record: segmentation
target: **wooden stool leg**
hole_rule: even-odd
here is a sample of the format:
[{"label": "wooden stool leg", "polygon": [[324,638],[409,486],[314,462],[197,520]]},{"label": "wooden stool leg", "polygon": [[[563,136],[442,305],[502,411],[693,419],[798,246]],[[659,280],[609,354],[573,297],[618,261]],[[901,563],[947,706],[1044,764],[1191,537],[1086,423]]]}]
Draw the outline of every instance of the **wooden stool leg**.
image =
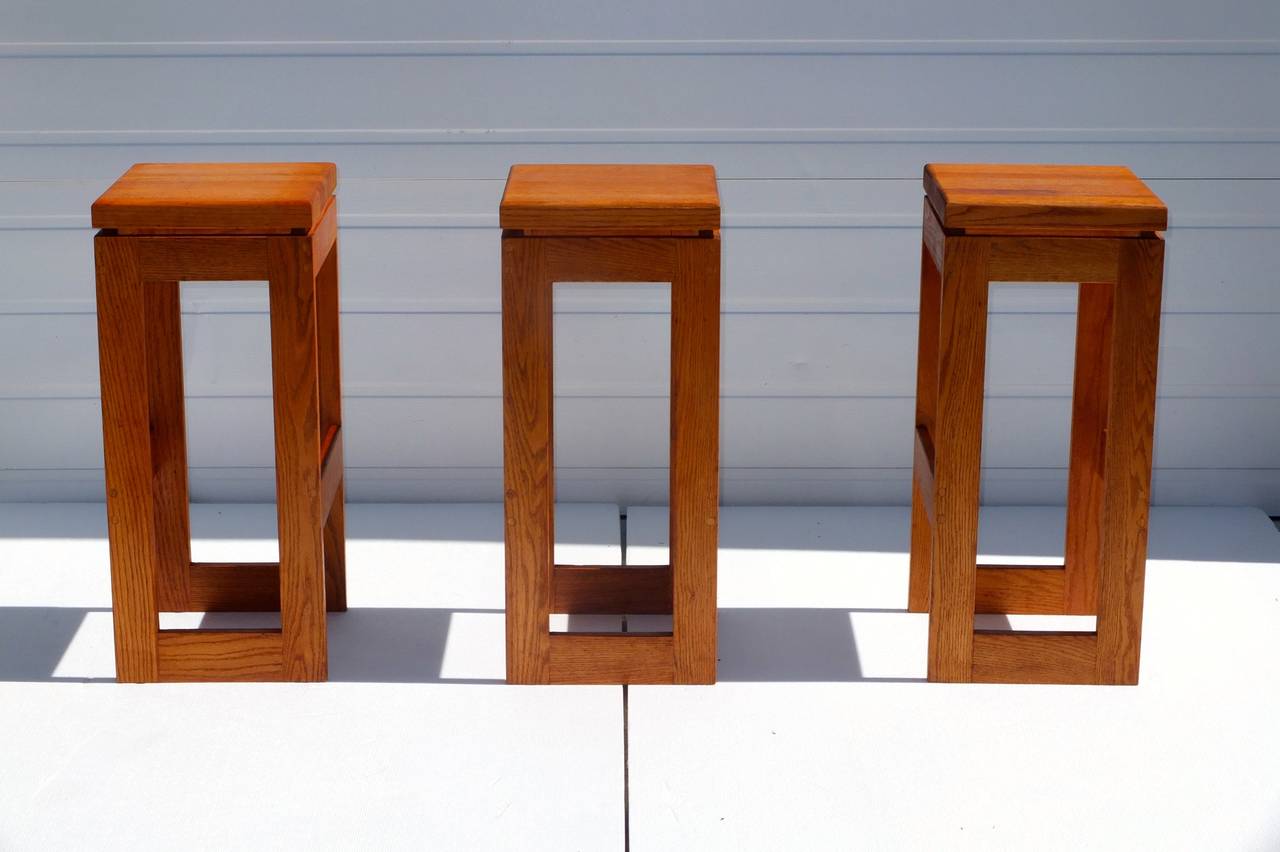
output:
[{"label": "wooden stool leg", "polygon": [[178,282],[146,282],[143,289],[146,303],[147,355],[154,485],[158,607],[160,611],[185,611],[191,609],[190,586],[191,551],[188,476],[186,445],[180,290]]},{"label": "wooden stool leg", "polygon": [[1064,613],[1069,614],[1096,614],[1098,570],[1100,560],[1109,375],[1111,367],[1112,328],[1114,283],[1079,283],[1072,418],[1071,422],[1064,567]]},{"label": "wooden stool leg", "polygon": [[[317,351],[319,374],[319,411],[322,437],[342,425],[341,399],[340,318],[338,266],[338,245],[335,239],[316,276]],[[327,610],[331,612],[346,611],[345,509],[345,485],[340,483],[324,525],[324,556]]]},{"label": "wooden stool leg", "polygon": [[128,238],[96,236],[95,251],[105,467],[117,681],[126,682],[155,682],[158,678],[157,559],[148,383],[138,379],[147,374],[147,305],[134,242]]},{"label": "wooden stool leg", "polygon": [[269,285],[279,538],[283,672],[284,680],[317,681],[327,678],[327,655],[322,500],[320,484],[321,445],[317,341],[316,285],[309,237],[282,237],[269,239]]},{"label": "wooden stool leg", "polygon": [[1105,472],[1105,500],[1097,615],[1097,682],[1104,684],[1134,684],[1138,683],[1156,392],[1156,379],[1164,251],[1163,239],[1154,237],[1122,240],[1115,300]]},{"label": "wooden stool leg", "polygon": [[[922,244],[920,312],[919,323],[915,425],[918,429],[923,426],[931,438],[934,434],[938,386],[938,345],[941,280],[932,255],[926,246]],[[932,502],[933,494],[923,494],[922,486],[933,481],[932,473],[921,469],[929,461],[915,452],[912,481],[912,500],[908,610],[912,612],[927,612],[929,608],[931,573],[933,558],[933,529],[926,502]],[[933,215],[926,210],[926,216]]]},{"label": "wooden stool leg", "polygon": [[552,283],[545,273],[544,250],[538,239],[503,234],[502,247],[502,282],[504,463],[506,543],[506,633],[507,679],[509,683],[549,683],[551,645],[549,627],[554,540],[552,333]]},{"label": "wooden stool leg", "polygon": [[677,242],[675,275],[672,285],[670,472],[670,555],[673,589],[673,652],[676,683],[715,683],[717,638],[716,567],[718,535],[719,336],[720,326],[720,243],[718,235],[710,238],[682,239]]},{"label": "wooden stool leg", "polygon": [[932,681],[965,682],[972,680],[973,622],[975,609],[983,397],[988,291],[987,266],[989,251],[986,239],[950,236],[946,240],[940,309],[939,376],[935,444],[935,510],[934,559],[930,605],[928,678]]}]

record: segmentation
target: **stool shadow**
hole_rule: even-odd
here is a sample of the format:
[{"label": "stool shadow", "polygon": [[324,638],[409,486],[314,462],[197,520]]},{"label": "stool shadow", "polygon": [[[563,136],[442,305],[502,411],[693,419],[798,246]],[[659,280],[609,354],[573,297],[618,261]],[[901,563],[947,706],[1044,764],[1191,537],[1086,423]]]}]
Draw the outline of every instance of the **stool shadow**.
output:
[{"label": "stool shadow", "polygon": [[22,607],[0,607],[0,682],[75,682],[114,681],[114,677],[67,677],[55,676],[58,666],[90,613],[109,613],[110,609],[98,608]]},{"label": "stool shadow", "polygon": [[852,621],[853,614],[907,614],[905,610],[877,609],[736,608],[718,610],[718,682],[922,682],[920,677],[869,677],[863,671]]}]

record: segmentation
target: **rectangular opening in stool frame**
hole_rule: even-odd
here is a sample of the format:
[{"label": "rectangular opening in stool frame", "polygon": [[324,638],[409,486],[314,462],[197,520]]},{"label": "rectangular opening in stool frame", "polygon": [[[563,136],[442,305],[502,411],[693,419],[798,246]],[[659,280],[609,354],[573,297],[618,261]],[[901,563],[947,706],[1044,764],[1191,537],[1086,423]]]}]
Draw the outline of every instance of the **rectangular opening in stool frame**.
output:
[{"label": "rectangular opening in stool frame", "polygon": [[[558,283],[553,286],[554,473],[557,503],[604,502],[619,505],[666,505],[669,495],[671,291],[669,283]],[[551,614],[550,629],[556,632],[618,632],[637,616]],[[555,564],[582,564],[586,554],[557,516]],[[602,564],[621,565],[621,548],[600,552]],[[668,617],[666,626],[649,626],[647,630],[670,630]]]},{"label": "rectangular opening in stool frame", "polygon": [[[1044,566],[1045,570],[1062,570],[1066,553],[1068,481],[1075,373],[1079,284],[993,282],[989,285],[982,451],[981,500],[978,565],[983,566]],[[1096,618],[1080,615],[978,614],[974,625],[981,629],[1093,631]],[[1050,519],[1024,507],[1048,505],[1064,508]],[[1010,515],[1025,516],[1012,523],[1000,523],[995,519],[1009,520]]]},{"label": "rectangular opening in stool frame", "polygon": [[[181,282],[178,286],[180,297],[186,452],[190,503],[267,504],[235,506],[214,514],[197,510],[191,513],[191,561],[195,563],[271,563],[279,561],[277,518],[273,507],[276,494],[270,327],[267,282],[217,282]],[[231,613],[165,612],[160,614],[161,629],[222,628],[280,628],[279,612]]]}]

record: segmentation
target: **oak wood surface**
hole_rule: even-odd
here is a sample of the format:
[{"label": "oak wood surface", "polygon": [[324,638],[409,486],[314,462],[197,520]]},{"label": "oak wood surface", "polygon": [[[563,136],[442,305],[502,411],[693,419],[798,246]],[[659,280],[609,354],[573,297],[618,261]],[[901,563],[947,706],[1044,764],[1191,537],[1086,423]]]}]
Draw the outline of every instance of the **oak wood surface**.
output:
[{"label": "oak wood surface", "polygon": [[945,228],[1005,230],[1013,232],[1028,228],[1063,232],[1097,230],[1134,233],[1163,230],[1167,227],[1167,211],[1162,201],[1125,166],[1003,164],[952,164],[930,163],[924,169],[924,190]]},{"label": "oak wood surface", "polygon": [[550,633],[549,682],[568,684],[668,684],[677,682],[673,662],[673,637],[669,635],[656,635],[617,633],[601,634],[579,633]]},{"label": "oak wood surface", "polygon": [[1102,544],[1097,597],[1098,634],[1097,679],[1099,683],[1130,684],[1138,683],[1151,479],[1160,315],[1165,245],[1161,237],[1128,241],[1121,254],[1113,308],[1113,335],[1105,447]]},{"label": "oak wood surface", "polygon": [[144,682],[157,680],[157,557],[148,389],[145,283],[139,272],[136,246],[125,239],[97,236],[95,248],[105,475],[117,681]]},{"label": "oak wood surface", "polygon": [[551,649],[548,625],[554,541],[552,339],[552,289],[544,267],[543,241],[537,239],[506,235],[502,238],[502,286],[504,475],[506,586],[506,640],[507,680],[511,683],[545,683],[549,681]]},{"label": "oak wood surface", "polygon": [[712,684],[716,679],[717,617],[716,596],[718,534],[719,430],[720,242],[718,232],[710,239],[676,239],[676,268],[671,287],[671,346],[670,369],[671,393],[669,472],[669,534],[673,592],[673,627],[676,682]]},{"label": "oak wood surface", "polygon": [[191,560],[188,473],[187,467],[180,294],[177,281],[147,281],[143,286],[146,309],[147,360],[153,478],[152,485],[155,514],[157,608],[162,611],[182,611],[190,608],[189,565]]},{"label": "oak wood surface", "polygon": [[596,566],[556,565],[553,571],[551,612],[570,614],[667,614],[672,612],[672,576],[670,566]]},{"label": "oak wood surface", "polygon": [[1114,281],[1079,283],[1078,288],[1078,307],[1069,452],[1065,554],[1064,612],[1071,614],[1093,614],[1097,612],[1098,573],[1102,557],[1101,546],[1102,526],[1105,516],[1104,493],[1104,475],[1113,330]]},{"label": "oak wood surface", "polygon": [[929,617],[929,680],[966,683],[972,676],[973,618],[975,609],[978,518],[988,286],[987,271],[988,245],[984,238],[947,237],[940,312],[938,396],[934,435],[935,471],[933,565]]},{"label": "oak wood surface", "polygon": [[935,216],[926,199],[924,203],[924,237],[922,241],[915,420],[912,485],[911,539],[909,565],[908,611],[927,612],[931,593],[931,571],[934,558],[935,484],[933,440],[930,431],[935,425],[938,387],[938,344],[941,297],[940,265],[945,254],[945,239]]},{"label": "oak wood surface", "polygon": [[268,240],[268,289],[270,314],[281,597],[282,649],[285,678],[292,680],[326,680],[327,674],[322,490],[315,273],[309,238],[275,237]]},{"label": "oak wood surface", "polygon": [[278,681],[286,678],[282,660],[282,636],[280,631],[161,630],[157,636],[159,655],[158,680],[169,682],[231,681]]},{"label": "oak wood surface", "polygon": [[183,610],[202,612],[228,611],[235,612],[274,612],[280,609],[279,563],[209,563],[195,562],[189,566],[189,598]]},{"label": "oak wood surface", "polygon": [[1027,614],[1063,614],[1065,571],[1062,566],[1011,566],[977,565],[976,574],[975,613]]},{"label": "oak wood surface", "polygon": [[307,232],[316,224],[334,191],[337,178],[336,166],[331,163],[146,163],[134,165],[92,204],[92,226],[113,229],[121,233],[270,233]]},{"label": "oak wood surface", "polygon": [[989,683],[1049,684],[1091,684],[1096,682],[1095,661],[1098,653],[1097,638],[1094,633],[1002,631],[977,631],[973,638],[973,681]]},{"label": "oak wood surface", "polygon": [[639,235],[647,233],[671,234],[677,232],[719,229],[720,207],[714,167],[707,165],[627,164],[518,164],[511,167],[500,207],[500,224],[503,229],[532,229],[548,234],[566,235],[617,232]]}]

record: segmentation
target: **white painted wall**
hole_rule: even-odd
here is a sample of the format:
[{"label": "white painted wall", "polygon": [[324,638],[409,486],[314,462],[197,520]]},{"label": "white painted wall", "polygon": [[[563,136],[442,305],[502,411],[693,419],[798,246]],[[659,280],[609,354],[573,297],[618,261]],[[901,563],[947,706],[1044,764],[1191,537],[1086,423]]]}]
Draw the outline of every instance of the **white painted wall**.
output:
[{"label": "white painted wall", "polygon": [[[520,161],[696,161],[718,166],[724,210],[723,496],[726,502],[906,502],[909,492],[921,167],[926,160],[1126,163],[1148,181],[1171,207],[1157,435],[1156,502],[1253,504],[1280,513],[1280,6],[1269,0],[1227,3],[1091,0],[1013,8],[1002,2],[656,2],[645,4],[479,0],[464,4],[153,0],[128,4],[0,0],[0,499],[99,499],[102,489],[89,202],[135,160],[334,160],[341,169],[343,319],[349,490],[352,499],[498,499],[501,492],[497,202],[508,165]],[[558,461],[561,498],[654,502],[665,496],[665,315],[661,289],[573,290],[558,299]],[[988,502],[1061,502],[1064,496],[1074,302],[1067,287],[997,292],[992,321],[983,495]],[[260,286],[184,285],[191,459],[195,499],[270,499],[272,486],[265,300]]]}]

